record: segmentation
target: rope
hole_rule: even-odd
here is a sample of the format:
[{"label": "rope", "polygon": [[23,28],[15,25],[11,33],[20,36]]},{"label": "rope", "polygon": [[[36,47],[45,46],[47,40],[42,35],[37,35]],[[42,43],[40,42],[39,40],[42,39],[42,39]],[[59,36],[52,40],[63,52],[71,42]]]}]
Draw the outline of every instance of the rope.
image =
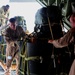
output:
[{"label": "rope", "polygon": [[27,61],[32,60],[34,61],[35,60],[41,60],[42,62],[42,57],[38,56],[34,56],[30,57],[24,59]]},{"label": "rope", "polygon": [[[51,34],[52,40],[54,40],[53,34],[50,22],[50,20],[47,12],[48,24],[49,22],[49,27]],[[53,59],[54,67],[55,69],[56,67],[55,59],[54,56],[54,45],[53,47],[52,54],[51,58]]]},{"label": "rope", "polygon": [[[24,50],[25,45],[26,47],[26,42],[24,41],[21,53],[20,52],[20,57],[25,58],[26,54],[25,55],[26,49]],[[24,71],[20,71],[21,74],[25,75],[25,59],[23,64],[22,64],[24,67]],[[23,54],[23,49],[25,52]]]},{"label": "rope", "polygon": [[[27,74],[30,75],[30,73],[28,61],[24,60],[28,63],[26,63],[27,67]],[[25,54],[25,58],[28,58],[27,48],[27,44],[26,43],[26,47],[25,51],[26,49]]]},{"label": "rope", "polygon": [[24,72],[23,72],[19,70],[22,75],[24,75]]},{"label": "rope", "polygon": [[0,44],[0,46],[6,46],[6,44]]}]

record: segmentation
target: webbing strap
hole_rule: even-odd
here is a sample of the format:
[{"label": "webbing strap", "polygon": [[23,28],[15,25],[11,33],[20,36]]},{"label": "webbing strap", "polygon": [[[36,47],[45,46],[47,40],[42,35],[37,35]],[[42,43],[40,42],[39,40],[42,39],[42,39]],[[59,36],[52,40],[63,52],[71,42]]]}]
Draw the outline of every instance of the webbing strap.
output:
[{"label": "webbing strap", "polygon": [[33,57],[26,57],[28,58],[25,57],[26,62],[27,61],[32,60],[41,60],[42,62],[42,57],[40,56],[31,56]]},{"label": "webbing strap", "polygon": [[[25,66],[27,70],[27,74],[30,75],[30,73],[28,61],[25,60]],[[25,49],[25,58],[28,58],[27,47],[27,43],[24,45],[26,46]],[[26,65],[27,65],[27,66],[26,67]]]},{"label": "webbing strap", "polygon": [[[51,34],[52,40],[54,40],[53,34],[50,22],[50,20],[47,12],[48,24],[49,22],[49,27]],[[54,65],[54,68],[56,68],[56,66],[54,54],[54,45],[53,47],[52,54],[51,58],[52,57]]]},{"label": "webbing strap", "polygon": [[0,46],[5,46],[7,44],[0,44]]}]

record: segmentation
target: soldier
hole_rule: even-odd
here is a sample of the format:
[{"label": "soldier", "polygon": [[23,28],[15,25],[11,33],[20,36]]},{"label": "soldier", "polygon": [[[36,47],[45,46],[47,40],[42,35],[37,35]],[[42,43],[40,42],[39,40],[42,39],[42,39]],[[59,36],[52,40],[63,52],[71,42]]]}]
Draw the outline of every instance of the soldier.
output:
[{"label": "soldier", "polygon": [[17,26],[16,23],[16,22],[15,18],[10,18],[9,21],[9,26],[5,31],[3,35],[5,36],[6,44],[7,45],[6,48],[6,63],[7,69],[6,67],[5,75],[10,75],[10,70],[11,64],[13,60],[14,57],[16,60],[16,66],[17,64],[16,71],[16,75],[19,75],[19,46],[17,42],[17,40],[21,38],[25,38],[26,33],[24,32],[21,26]]},{"label": "soldier", "polygon": [[[75,13],[73,13],[70,18],[70,22],[72,27],[64,36],[59,39],[55,40],[48,40],[48,44],[49,43],[53,44],[56,48],[61,48],[67,46],[71,43],[74,43],[74,56],[75,54]],[[74,60],[70,70],[69,75],[75,75],[75,58]]]},{"label": "soldier", "polygon": [[[8,5],[6,5],[4,9],[5,14],[4,14],[8,19],[9,17],[9,10],[10,6]],[[7,18],[5,21],[5,24],[7,24],[8,20]]]},{"label": "soldier", "polygon": [[8,19],[9,15],[9,13],[8,8],[9,10],[9,5],[5,5],[7,6],[2,6],[0,9],[0,26],[3,25],[5,25]]}]

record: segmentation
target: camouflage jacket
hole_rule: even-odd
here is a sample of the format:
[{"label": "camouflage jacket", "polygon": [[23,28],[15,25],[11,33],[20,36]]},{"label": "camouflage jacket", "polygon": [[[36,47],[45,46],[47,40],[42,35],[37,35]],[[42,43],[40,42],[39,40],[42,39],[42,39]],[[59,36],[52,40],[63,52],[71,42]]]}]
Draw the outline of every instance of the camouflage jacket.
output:
[{"label": "camouflage jacket", "polygon": [[26,34],[25,33],[21,26],[17,26],[16,29],[17,30],[12,30],[9,26],[5,31],[5,40],[8,42],[12,41],[16,41],[20,39],[22,38],[20,37],[24,38]]},{"label": "camouflage jacket", "polygon": [[58,39],[53,41],[52,44],[57,48],[61,48],[67,46],[71,43],[74,42],[75,44],[75,28],[71,28],[64,36]]}]

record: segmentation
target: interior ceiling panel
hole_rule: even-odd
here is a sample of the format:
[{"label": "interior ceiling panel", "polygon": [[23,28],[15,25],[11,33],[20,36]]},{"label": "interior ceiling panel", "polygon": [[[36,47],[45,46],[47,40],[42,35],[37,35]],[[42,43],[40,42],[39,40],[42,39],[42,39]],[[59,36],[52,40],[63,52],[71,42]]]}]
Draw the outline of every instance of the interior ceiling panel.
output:
[{"label": "interior ceiling panel", "polygon": [[47,6],[48,5],[54,4],[53,3],[57,0],[37,0],[35,1],[40,1],[42,3]]},{"label": "interior ceiling panel", "polygon": [[71,2],[75,2],[75,0],[37,0],[35,1],[40,1],[41,2],[47,6],[48,5],[56,4],[57,5],[61,3],[61,2],[65,2],[63,3],[70,1]]}]

